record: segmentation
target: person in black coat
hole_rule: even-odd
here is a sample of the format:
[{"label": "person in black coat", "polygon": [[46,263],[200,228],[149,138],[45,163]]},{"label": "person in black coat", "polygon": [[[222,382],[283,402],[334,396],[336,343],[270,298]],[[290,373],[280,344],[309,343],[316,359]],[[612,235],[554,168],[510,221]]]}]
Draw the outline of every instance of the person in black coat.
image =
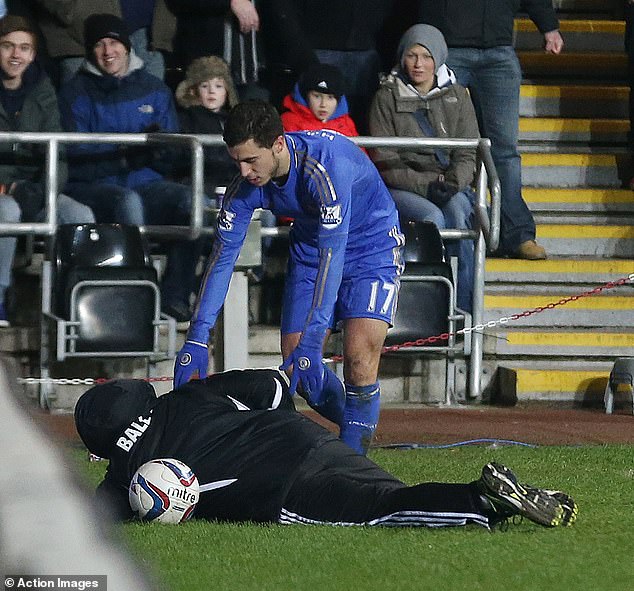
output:
[{"label": "person in black coat", "polygon": [[236,522],[385,526],[462,526],[472,523],[489,528],[513,515],[522,515],[544,526],[570,525],[577,515],[577,506],[567,494],[520,485],[510,469],[495,463],[486,464],[479,479],[466,484],[426,483],[409,487],[365,457],[358,454],[323,427],[295,410],[285,374],[275,369],[233,370],[190,382],[158,399],[151,384],[141,380],[117,380],[94,386],[81,396],[74,411],[77,430],[90,452],[110,460],[106,475],[97,492],[112,501],[121,519],[133,517],[128,501],[128,485],[136,470],[150,459],[175,458],[187,464],[199,479],[201,494],[193,516],[201,519]]}]

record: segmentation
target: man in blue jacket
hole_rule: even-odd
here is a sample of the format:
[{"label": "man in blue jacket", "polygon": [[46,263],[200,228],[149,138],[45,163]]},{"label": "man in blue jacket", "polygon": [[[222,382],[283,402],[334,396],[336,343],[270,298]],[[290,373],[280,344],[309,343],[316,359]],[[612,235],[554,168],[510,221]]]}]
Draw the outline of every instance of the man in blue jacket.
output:
[{"label": "man in blue jacket", "polygon": [[514,16],[522,6],[543,35],[545,51],[558,55],[563,48],[563,40],[558,30],[559,25],[551,0],[473,0],[469,2],[458,0],[420,0],[419,21],[441,29],[449,48],[446,65],[454,71],[459,84],[469,89],[476,109],[481,136],[490,138],[492,155],[501,182],[501,219],[500,254],[523,259],[546,259],[545,248],[535,242],[535,224],[532,214],[522,196],[521,161],[518,149],[519,99],[522,76],[520,65],[513,46]]},{"label": "man in blue jacket", "polygon": [[[68,132],[139,133],[154,131],[178,132],[178,123],[171,91],[162,81],[147,72],[131,47],[126,25],[119,17],[109,14],[95,14],[85,21],[86,59],[81,69],[60,91],[60,107],[63,126]],[[143,225],[189,225],[192,192],[188,186],[164,180],[163,172],[167,170],[167,163],[145,146],[106,144],[73,144],[68,147],[69,165],[69,182],[66,189],[69,194],[92,208],[98,221]],[[189,298],[194,288],[195,272],[198,257],[192,255],[192,243],[182,241],[169,243],[167,263],[162,282],[162,309],[181,323],[190,319]]]},{"label": "man in blue jacket", "polygon": [[[254,210],[260,208],[295,219],[290,234],[290,259],[285,285],[281,329],[282,369],[292,372],[291,393],[297,389],[316,410],[340,426],[342,440],[359,453],[366,453],[378,421],[380,391],[377,372],[383,343],[395,311],[401,271],[401,249],[404,244],[393,199],[378,172],[363,151],[345,136],[326,130],[285,134],[279,114],[271,104],[255,101],[240,104],[233,108],[225,125],[224,140],[241,173],[228,188],[218,220],[216,236],[184,347],[176,358],[174,386],[179,387],[197,372],[201,378],[207,374],[207,341],[227,292],[231,274]],[[322,347],[329,330],[341,324],[343,331],[345,393],[339,378],[322,363]]]}]

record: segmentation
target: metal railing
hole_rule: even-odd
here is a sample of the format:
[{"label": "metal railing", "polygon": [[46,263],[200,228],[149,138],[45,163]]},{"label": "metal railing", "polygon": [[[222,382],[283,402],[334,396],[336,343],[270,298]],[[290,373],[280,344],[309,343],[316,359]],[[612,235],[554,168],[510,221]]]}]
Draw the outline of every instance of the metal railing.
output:
[{"label": "metal railing", "polygon": [[[163,134],[68,133],[0,132],[0,143],[23,143],[46,144],[46,213],[44,222],[0,223],[0,235],[34,235],[53,236],[56,231],[56,198],[57,194],[60,145],[90,143],[176,145],[189,146],[191,154],[191,178],[192,194],[191,217],[189,226],[142,226],[142,232],[160,239],[186,238],[194,239],[203,234],[213,234],[213,228],[204,227],[204,146],[215,146],[224,145],[221,135]],[[473,325],[482,324],[484,308],[484,267],[487,248],[492,251],[498,248],[500,228],[500,184],[491,155],[489,139],[394,138],[362,136],[350,139],[362,147],[474,149],[476,153],[477,171],[475,214],[476,224],[473,230],[446,229],[440,232],[443,239],[470,239],[475,241],[475,255],[473,306]],[[477,399],[481,393],[480,379],[483,353],[483,335],[478,331],[473,334],[468,387],[468,397]],[[285,228],[264,228],[261,233],[267,236],[283,234],[289,230]],[[487,192],[491,202],[487,205]]]}]

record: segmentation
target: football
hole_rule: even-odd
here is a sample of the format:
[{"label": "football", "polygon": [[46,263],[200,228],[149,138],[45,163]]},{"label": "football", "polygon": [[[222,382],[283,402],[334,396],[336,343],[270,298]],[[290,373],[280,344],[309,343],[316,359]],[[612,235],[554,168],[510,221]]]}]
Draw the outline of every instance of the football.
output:
[{"label": "football", "polygon": [[177,524],[185,521],[191,517],[199,498],[199,484],[195,475],[187,465],[176,459],[167,458],[151,460],[139,467],[132,478],[129,488],[129,499],[130,505],[136,517],[144,521],[152,521],[169,524]]}]

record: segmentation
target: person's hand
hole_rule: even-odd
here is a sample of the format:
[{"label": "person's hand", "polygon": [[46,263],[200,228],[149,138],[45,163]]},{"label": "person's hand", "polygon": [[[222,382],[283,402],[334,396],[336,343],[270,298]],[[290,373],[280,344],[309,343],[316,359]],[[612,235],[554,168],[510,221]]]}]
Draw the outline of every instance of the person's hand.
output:
[{"label": "person's hand", "polygon": [[560,54],[564,46],[564,42],[559,30],[555,30],[544,33],[544,47],[546,52],[551,53],[556,55]]},{"label": "person's hand", "polygon": [[199,379],[205,378],[207,374],[208,362],[208,348],[206,344],[193,341],[186,341],[176,357],[174,369],[174,388],[177,388],[189,381],[192,377],[197,371]]},{"label": "person's hand", "polygon": [[302,390],[309,401],[313,404],[322,404],[320,398],[322,391],[324,371],[321,352],[320,348],[307,347],[300,342],[290,355],[286,358],[279,369],[285,371],[293,365],[289,391],[292,396],[296,393],[298,384],[301,384]]},{"label": "person's hand", "polygon": [[253,3],[249,0],[231,0],[230,5],[231,10],[239,22],[240,30],[243,33],[248,33],[252,31],[258,31],[260,25],[258,13]]},{"label": "person's hand", "polygon": [[426,198],[440,208],[444,207],[449,201],[459,190],[457,186],[443,181],[437,180],[429,183]]}]

